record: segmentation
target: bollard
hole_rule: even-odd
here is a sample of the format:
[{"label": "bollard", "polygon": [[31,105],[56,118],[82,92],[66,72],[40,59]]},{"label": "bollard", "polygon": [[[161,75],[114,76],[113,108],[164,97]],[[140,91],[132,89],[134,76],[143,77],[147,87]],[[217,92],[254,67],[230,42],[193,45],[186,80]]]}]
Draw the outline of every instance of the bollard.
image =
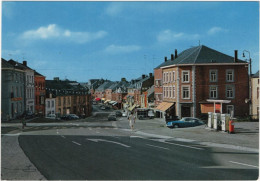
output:
[{"label": "bollard", "polygon": [[229,133],[234,133],[234,121],[231,119],[229,122]]}]

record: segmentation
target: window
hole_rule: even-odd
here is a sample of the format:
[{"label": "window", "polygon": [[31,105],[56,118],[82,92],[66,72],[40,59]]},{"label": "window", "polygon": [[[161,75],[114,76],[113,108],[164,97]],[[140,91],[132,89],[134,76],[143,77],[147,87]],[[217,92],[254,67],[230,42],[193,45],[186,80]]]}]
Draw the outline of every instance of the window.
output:
[{"label": "window", "polygon": [[166,96],[168,99],[168,87],[166,87]]},{"label": "window", "polygon": [[166,82],[168,82],[168,71],[166,74]]},{"label": "window", "polygon": [[226,70],[226,81],[229,82],[234,82],[234,70],[232,69],[228,69],[230,70]]},{"label": "window", "polygon": [[54,101],[52,99],[52,109],[54,106]]},{"label": "window", "polygon": [[47,107],[50,108],[50,101],[47,101]]},{"label": "window", "polygon": [[175,82],[175,71],[173,71],[172,74],[172,81]]},{"label": "window", "polygon": [[61,106],[61,97],[58,97],[58,106]]},{"label": "window", "polygon": [[169,82],[172,82],[172,72],[169,72]]},{"label": "window", "polygon": [[227,85],[226,88],[226,98],[234,98],[235,96],[235,87],[232,85]]},{"label": "window", "polygon": [[217,86],[210,86],[210,93],[209,97],[214,99],[217,98],[218,98],[218,90]]},{"label": "window", "polygon": [[210,82],[217,82],[217,70],[210,70]]},{"label": "window", "polygon": [[257,87],[257,99],[259,99],[259,87]]},{"label": "window", "polygon": [[172,89],[172,97],[175,98],[175,86],[173,86]]},{"label": "window", "polygon": [[227,113],[230,114],[231,117],[235,116],[234,115],[234,105],[227,105]]},{"label": "window", "polygon": [[169,87],[169,96],[171,99],[172,95],[172,87]]},{"label": "window", "polygon": [[185,83],[189,83],[189,71],[182,71],[182,82]]},{"label": "window", "polygon": [[165,87],[163,87],[163,97],[166,97]]},{"label": "window", "polygon": [[166,79],[165,73],[166,74],[164,71],[163,76],[163,83],[167,82],[166,81],[165,79]]},{"label": "window", "polygon": [[190,99],[190,86],[182,86],[182,98],[185,99]]}]

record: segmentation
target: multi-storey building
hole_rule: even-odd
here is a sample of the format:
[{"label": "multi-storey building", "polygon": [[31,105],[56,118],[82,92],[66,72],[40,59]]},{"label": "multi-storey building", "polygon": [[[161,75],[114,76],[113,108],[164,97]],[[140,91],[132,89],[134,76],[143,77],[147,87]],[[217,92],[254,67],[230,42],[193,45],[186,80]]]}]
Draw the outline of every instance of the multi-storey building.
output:
[{"label": "multi-storey building", "polygon": [[[184,50],[175,60],[166,62],[161,68],[163,69],[163,102],[156,108],[166,113],[166,117],[176,116],[183,117],[198,117],[213,111],[233,114],[235,116],[243,116],[248,115],[248,111],[249,105],[244,101],[249,98],[248,81],[249,80],[248,73],[248,63],[237,58],[237,51],[235,50],[234,58],[202,45]],[[218,103],[215,107],[218,110],[214,110],[214,103],[208,101],[213,100]]]},{"label": "multi-storey building", "polygon": [[41,116],[45,115],[45,97],[46,93],[45,82],[45,76],[44,76],[39,73],[35,71],[34,77],[35,87],[35,114]]},{"label": "multi-storey building", "polygon": [[56,116],[56,98],[50,93],[48,94],[46,94],[45,105],[46,105],[45,112],[45,116],[47,116],[51,114],[55,114]]},{"label": "multi-storey building", "polygon": [[13,60],[9,60],[8,62],[14,66],[16,66],[24,70],[25,74],[25,83],[24,87],[25,91],[25,107],[27,112],[35,113],[35,96],[34,79],[34,70],[27,66],[27,61],[23,61],[23,63],[22,64],[17,62]]},{"label": "multi-storey building", "polygon": [[253,120],[254,119],[259,119],[259,70],[258,72],[254,74],[251,78],[251,85],[252,87],[251,92],[252,90],[251,94],[252,98],[251,99],[251,110],[250,114]]},{"label": "multi-storey building", "polygon": [[63,81],[58,78],[53,79],[55,80],[46,80],[46,93],[47,95],[51,93],[55,98],[55,111],[57,116],[60,116],[68,114],[75,114],[82,117],[90,116],[92,111],[91,96],[88,92],[88,90],[76,82],[73,82],[66,80]]},{"label": "multi-storey building", "polygon": [[10,64],[9,62],[2,58],[1,60],[2,68],[1,85],[2,89],[1,94],[1,119],[4,121],[14,119],[20,116],[24,113],[25,109],[24,105],[24,97],[25,73],[23,69],[17,64]]}]

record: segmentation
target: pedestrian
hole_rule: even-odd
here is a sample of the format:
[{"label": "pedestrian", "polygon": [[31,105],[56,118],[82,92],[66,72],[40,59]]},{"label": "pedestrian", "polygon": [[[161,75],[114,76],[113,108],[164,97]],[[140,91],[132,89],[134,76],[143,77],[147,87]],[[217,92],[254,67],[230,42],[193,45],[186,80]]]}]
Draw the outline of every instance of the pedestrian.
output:
[{"label": "pedestrian", "polygon": [[22,129],[24,129],[26,125],[25,117],[23,117],[22,120]]},{"label": "pedestrian", "polygon": [[129,121],[129,125],[132,130],[134,129],[134,125],[136,118],[133,111],[132,111],[129,117],[128,116]]}]

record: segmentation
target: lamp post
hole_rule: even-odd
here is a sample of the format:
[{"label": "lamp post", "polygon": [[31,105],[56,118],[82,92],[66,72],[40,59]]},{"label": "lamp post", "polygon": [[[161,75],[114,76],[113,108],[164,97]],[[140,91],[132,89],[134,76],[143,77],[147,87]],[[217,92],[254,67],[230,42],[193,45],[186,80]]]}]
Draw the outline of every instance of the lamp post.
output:
[{"label": "lamp post", "polygon": [[250,68],[250,72],[249,76],[251,77],[252,73],[252,64],[251,60],[250,53],[248,50],[244,50],[243,53],[243,55],[241,56],[245,57],[245,53],[246,51],[249,55],[249,62]]},{"label": "lamp post", "polygon": [[250,65],[249,69],[250,67],[249,73],[250,71],[249,76],[249,100],[250,98],[249,105],[249,115],[251,115],[252,111],[251,103],[250,102],[252,101],[251,94],[251,88],[252,90],[251,86],[251,82],[252,68],[252,60],[251,62],[250,52],[248,50],[244,50],[243,53],[243,55],[241,56],[245,57],[245,53],[246,51],[249,55],[249,67]]}]

